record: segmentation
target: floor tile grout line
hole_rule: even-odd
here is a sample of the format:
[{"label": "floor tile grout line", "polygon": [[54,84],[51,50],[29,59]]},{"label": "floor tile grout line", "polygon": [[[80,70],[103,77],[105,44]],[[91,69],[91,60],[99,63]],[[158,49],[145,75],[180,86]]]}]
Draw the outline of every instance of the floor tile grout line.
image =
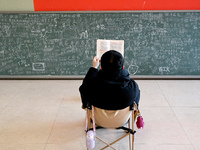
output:
[{"label": "floor tile grout line", "polygon": [[[19,88],[15,94],[10,100],[7,104],[8,105],[5,105],[2,109],[2,111],[0,111],[0,114],[4,111],[6,107],[9,107],[9,105],[13,100],[19,92],[25,85],[24,81],[23,84],[20,88]],[[19,81],[18,83],[20,83]]]},{"label": "floor tile grout line", "polygon": [[176,114],[173,109],[173,106],[171,106],[168,100],[167,99],[167,98],[163,92],[157,80],[156,81],[156,82],[160,90],[163,95],[169,106],[176,118],[178,122],[182,128],[190,143],[191,146],[192,144],[193,150],[195,150],[195,148],[193,144],[185,130],[178,118]]},{"label": "floor tile grout line", "polygon": [[55,123],[59,114],[61,110],[62,104],[64,100],[65,94],[66,96],[67,89],[69,86],[69,84],[67,84],[66,89],[63,95],[62,100],[60,104],[58,112],[53,123],[52,128],[51,126],[51,130],[49,134],[49,135],[45,144],[44,150],[45,150],[48,144],[48,142],[50,138],[52,131],[55,125]]},{"label": "floor tile grout line", "polygon": [[44,150],[45,150],[51,135],[53,129],[56,121],[59,113],[60,111],[61,106],[59,106],[59,109],[53,123],[50,131],[49,135],[45,144]]}]

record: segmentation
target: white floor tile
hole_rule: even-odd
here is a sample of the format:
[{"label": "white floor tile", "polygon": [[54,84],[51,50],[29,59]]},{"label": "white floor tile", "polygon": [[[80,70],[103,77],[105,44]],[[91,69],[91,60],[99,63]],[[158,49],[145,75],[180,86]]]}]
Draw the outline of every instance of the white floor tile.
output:
[{"label": "white floor tile", "polygon": [[151,107],[153,108],[143,108],[142,115],[144,119],[145,125],[143,130],[136,129],[136,132],[137,130],[135,142],[138,143],[159,144],[157,145],[166,144],[191,144],[189,140],[182,127],[178,121],[175,115],[170,108],[166,107],[159,108],[155,107]]},{"label": "white floor tile", "polygon": [[194,147],[191,145],[160,145],[146,144],[141,145],[137,144],[135,144],[135,150],[194,150]]},{"label": "white floor tile", "polygon": [[14,144],[10,143],[8,144],[0,144],[0,150],[44,150],[45,146],[45,144]]},{"label": "white floor tile", "polygon": [[39,82],[40,81],[27,81],[27,82],[13,99],[9,105],[7,106],[17,106],[15,107],[22,106],[45,106],[60,106],[62,102],[64,95],[65,94],[68,81],[45,81],[47,82],[43,81]]},{"label": "white floor tile", "polygon": [[69,106],[63,107],[60,108],[60,111],[57,117],[54,125],[52,129],[51,134],[48,141],[49,144],[54,144],[70,142],[84,142],[85,140],[85,131],[84,133],[85,127],[85,111],[83,110],[81,110],[80,106],[70,105]]},{"label": "white floor tile", "polygon": [[47,142],[48,138],[54,122],[55,118],[57,115],[59,108],[60,107],[43,107],[45,106],[37,107],[32,107],[28,106],[26,107],[7,107],[1,112],[0,117],[0,144],[19,143],[23,144],[24,143],[32,143],[43,144]]},{"label": "white floor tile", "polygon": [[199,144],[200,138],[200,108],[183,108],[179,107],[177,108],[173,108],[174,111],[177,117],[186,133],[190,140],[191,140],[192,144],[197,145]]},{"label": "white floor tile", "polygon": [[[82,80],[0,80],[0,150],[69,150],[86,150],[85,137],[85,111],[81,109],[81,100],[79,90]],[[137,80],[141,91],[140,110],[145,122],[144,130],[134,129],[138,132],[135,135],[135,150],[200,150],[199,140],[200,141],[200,84],[200,80],[149,80]],[[98,130],[97,134],[109,141],[119,136],[122,132],[113,133],[113,131],[103,130]],[[124,150],[128,148],[128,137],[113,146],[120,150]],[[97,140],[95,150],[99,150],[104,144]]]},{"label": "white floor tile", "polygon": [[0,107],[4,107],[7,106],[18,93],[24,84],[24,82],[11,81],[7,81],[7,82],[3,80],[4,81],[0,80]]},{"label": "white floor tile", "polygon": [[185,80],[180,80],[176,81],[177,80],[173,81],[157,81],[159,85],[160,88],[165,96],[167,100],[171,107],[172,106],[196,106],[200,107],[200,91],[199,93],[200,85],[200,81],[198,80],[189,80],[183,81]]},{"label": "white floor tile", "polygon": [[157,106],[161,107],[159,106],[169,106],[168,102],[166,101],[165,97],[159,87],[156,81],[152,80],[153,81],[142,81],[138,80],[140,81],[135,81],[138,83],[141,93],[140,101],[140,105],[145,107],[146,106],[150,107],[154,106],[153,107]]}]

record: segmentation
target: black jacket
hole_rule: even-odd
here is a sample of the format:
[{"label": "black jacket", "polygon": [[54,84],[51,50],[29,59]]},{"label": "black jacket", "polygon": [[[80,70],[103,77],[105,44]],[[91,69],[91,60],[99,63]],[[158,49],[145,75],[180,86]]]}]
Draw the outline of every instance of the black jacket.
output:
[{"label": "black jacket", "polygon": [[120,75],[117,79],[113,80],[109,80],[105,78],[101,70],[99,72],[96,68],[91,67],[88,72],[84,79],[82,84],[79,89],[81,96],[84,109],[87,105],[87,103],[88,103],[96,107],[109,110],[116,110],[123,109],[131,105],[135,101],[138,106],[138,104],[140,96],[140,92],[139,88],[137,84],[134,80],[130,79],[128,71],[124,69],[122,70]]}]

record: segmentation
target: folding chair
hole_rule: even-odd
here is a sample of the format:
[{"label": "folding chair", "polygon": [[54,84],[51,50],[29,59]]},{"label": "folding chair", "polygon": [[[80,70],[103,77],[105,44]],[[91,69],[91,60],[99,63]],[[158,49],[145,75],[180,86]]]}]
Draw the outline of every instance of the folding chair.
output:
[{"label": "folding chair", "polygon": [[[87,149],[93,149],[95,145],[95,138],[107,145],[101,149],[101,150],[105,149],[109,147],[115,150],[116,150],[112,145],[126,137],[129,136],[129,148],[130,150],[134,150],[134,133],[135,135],[136,131],[134,131],[134,123],[136,119],[137,116],[140,116],[140,112],[136,104],[134,104],[122,110],[108,110],[100,109],[96,107],[88,105],[88,107],[86,111],[86,129],[85,127],[86,135],[86,143]],[[109,144],[100,138],[96,135],[96,129],[100,129],[98,128],[108,128],[121,129],[125,131],[125,134],[121,137]],[[128,122],[128,128],[123,126]]]}]

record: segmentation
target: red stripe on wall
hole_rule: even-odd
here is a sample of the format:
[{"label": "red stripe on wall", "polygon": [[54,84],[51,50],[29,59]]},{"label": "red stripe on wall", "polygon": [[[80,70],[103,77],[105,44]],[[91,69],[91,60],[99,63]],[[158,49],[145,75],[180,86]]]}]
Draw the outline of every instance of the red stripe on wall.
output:
[{"label": "red stripe on wall", "polygon": [[32,0],[34,1],[34,5],[35,11],[92,11],[119,10],[199,10],[200,8],[200,0]]}]

